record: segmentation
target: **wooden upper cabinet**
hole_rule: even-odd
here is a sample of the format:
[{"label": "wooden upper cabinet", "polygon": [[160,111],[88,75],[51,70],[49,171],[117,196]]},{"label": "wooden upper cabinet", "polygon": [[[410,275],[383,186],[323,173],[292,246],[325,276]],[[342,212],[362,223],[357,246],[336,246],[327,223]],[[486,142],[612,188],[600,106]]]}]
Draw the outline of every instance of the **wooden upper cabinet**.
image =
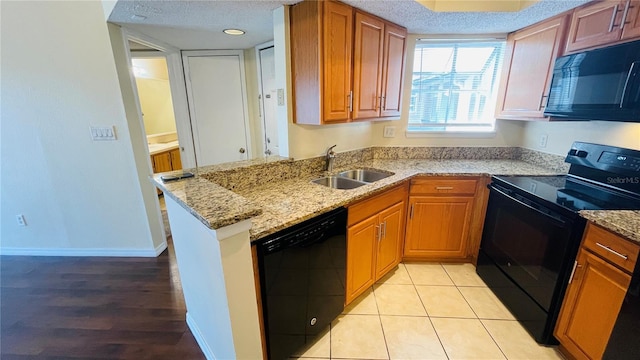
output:
[{"label": "wooden upper cabinet", "polygon": [[384,29],[385,25],[383,21],[375,17],[356,11],[355,19],[354,64],[354,78],[353,83],[355,96],[353,102],[353,118],[358,119],[379,117],[382,98],[381,92],[382,84],[383,51],[384,41]]},{"label": "wooden upper cabinet", "polygon": [[568,20],[568,15],[564,15],[509,34],[505,54],[496,110],[496,118],[503,119],[532,120],[539,120],[546,119],[543,114],[556,58],[560,55],[564,42]]},{"label": "wooden upper cabinet", "polygon": [[322,94],[324,102],[323,109],[323,118],[324,122],[344,121],[349,120],[352,107],[351,79],[353,38],[353,11],[351,7],[337,2],[326,1],[318,3],[324,3],[323,20],[323,65],[324,81]]},{"label": "wooden upper cabinet", "polygon": [[407,31],[403,28],[387,23],[385,27],[384,43],[383,76],[383,83],[381,113],[381,117],[399,117],[401,113],[401,105],[404,68],[405,60]]},{"label": "wooden upper cabinet", "polygon": [[317,1],[307,0],[291,6],[290,17],[291,66],[293,84],[294,122],[300,124],[321,124],[340,123],[364,119],[399,118],[402,81],[405,54],[406,30],[377,17],[354,9],[347,5],[334,1]]},{"label": "wooden upper cabinet", "polygon": [[640,0],[632,0],[629,4],[629,8],[627,16],[623,29],[622,36],[622,40],[626,40],[640,38]]},{"label": "wooden upper cabinet", "polygon": [[595,2],[575,10],[572,17],[566,48],[566,52],[574,52],[595,47],[614,44],[622,40],[632,39],[640,36],[640,22],[637,18],[640,1],[636,0],[610,1],[612,0],[604,0],[606,1]]},{"label": "wooden upper cabinet", "polygon": [[354,74],[354,106],[353,119],[368,119],[384,117],[400,117],[400,112],[402,89],[402,83],[407,34],[405,29],[364,13],[357,11],[355,23]]}]

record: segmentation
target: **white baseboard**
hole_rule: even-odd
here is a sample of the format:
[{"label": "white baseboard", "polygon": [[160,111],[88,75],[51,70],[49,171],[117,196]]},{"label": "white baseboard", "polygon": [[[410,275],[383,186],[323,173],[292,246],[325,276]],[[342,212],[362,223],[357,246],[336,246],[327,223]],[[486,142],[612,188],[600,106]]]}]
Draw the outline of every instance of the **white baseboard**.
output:
[{"label": "white baseboard", "polygon": [[199,346],[207,360],[216,360],[216,358],[206,342],[203,337],[201,332],[199,328],[193,319],[187,311],[186,320],[187,324]]},{"label": "white baseboard", "polygon": [[0,248],[0,255],[38,256],[84,256],[107,257],[156,257],[167,247],[167,243],[163,242],[154,249],[85,249],[81,248],[77,249],[69,249],[59,248],[55,249],[47,248],[14,248],[8,247]]},{"label": "white baseboard", "polygon": [[155,255],[156,257],[160,255],[168,246],[167,242],[165,240],[155,248]]}]

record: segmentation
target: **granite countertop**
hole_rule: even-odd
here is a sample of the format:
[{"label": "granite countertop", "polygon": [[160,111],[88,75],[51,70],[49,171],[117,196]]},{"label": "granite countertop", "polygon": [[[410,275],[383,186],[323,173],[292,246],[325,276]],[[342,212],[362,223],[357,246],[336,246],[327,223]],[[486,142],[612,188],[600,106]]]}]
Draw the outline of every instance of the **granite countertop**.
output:
[{"label": "granite countertop", "polygon": [[516,175],[558,175],[557,171],[552,170],[519,160],[447,160],[401,159],[394,160],[374,159],[351,164],[344,169],[336,169],[336,171],[359,168],[373,168],[395,173],[390,177],[350,190],[339,190],[312,183],[312,179],[327,175],[326,172],[306,174],[286,180],[271,179],[258,186],[249,186],[230,191],[197,174],[194,178],[173,182],[163,183],[156,174],[153,178],[157,186],[191,213],[209,228],[216,229],[250,218],[253,225],[250,231],[251,241],[255,240],[328,211],[364,198],[399,184],[415,176],[441,176]]},{"label": "granite countertop", "polygon": [[583,210],[579,212],[581,216],[604,228],[635,242],[640,243],[640,211],[628,210]]}]

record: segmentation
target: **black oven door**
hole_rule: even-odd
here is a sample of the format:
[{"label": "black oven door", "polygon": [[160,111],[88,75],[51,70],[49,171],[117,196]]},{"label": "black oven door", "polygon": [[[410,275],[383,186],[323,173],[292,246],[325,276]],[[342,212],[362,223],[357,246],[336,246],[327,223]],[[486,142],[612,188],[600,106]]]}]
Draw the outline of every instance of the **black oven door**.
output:
[{"label": "black oven door", "polygon": [[490,203],[488,208],[483,237],[481,246],[484,253],[512,280],[530,296],[541,307],[546,311],[550,309],[554,292],[571,246],[572,221],[510,190],[491,184]]},{"label": "black oven door", "polygon": [[562,301],[585,223],[577,214],[561,214],[543,205],[542,200],[536,201],[515,190],[505,188],[494,182],[490,186],[490,195],[477,265],[477,273],[515,317],[531,334],[537,342],[544,344],[558,344],[553,336],[553,332]]}]

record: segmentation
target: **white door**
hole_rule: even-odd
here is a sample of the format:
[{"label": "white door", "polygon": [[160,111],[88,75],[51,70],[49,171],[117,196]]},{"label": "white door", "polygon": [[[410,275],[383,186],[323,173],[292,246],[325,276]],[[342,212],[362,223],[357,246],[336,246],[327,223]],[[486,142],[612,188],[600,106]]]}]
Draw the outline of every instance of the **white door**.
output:
[{"label": "white door", "polygon": [[248,134],[248,125],[243,56],[242,51],[184,51],[183,56],[185,76],[196,158],[196,162],[199,167],[233,161],[245,160],[249,158],[250,154]]},{"label": "white door", "polygon": [[275,77],[274,46],[260,49],[259,54],[261,93],[261,118],[264,136],[264,153],[267,155],[279,155],[277,121],[276,117],[277,95],[277,91]]}]

